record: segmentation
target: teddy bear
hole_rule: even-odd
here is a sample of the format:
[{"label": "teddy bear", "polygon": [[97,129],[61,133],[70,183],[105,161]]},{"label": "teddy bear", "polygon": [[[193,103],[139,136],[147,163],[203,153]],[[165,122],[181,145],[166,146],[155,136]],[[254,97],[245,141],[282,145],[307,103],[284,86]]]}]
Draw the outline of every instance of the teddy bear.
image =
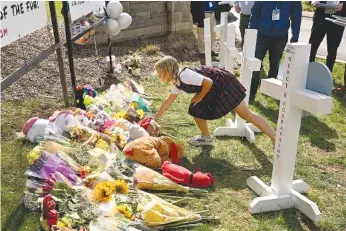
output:
[{"label": "teddy bear", "polygon": [[164,161],[169,160],[174,163],[178,163],[180,158],[182,157],[184,153],[183,146],[177,143],[172,139],[166,136],[160,137],[144,136],[128,143],[123,149],[123,153],[126,159],[135,161],[146,166],[153,168],[160,168]]},{"label": "teddy bear", "polygon": [[160,128],[160,126],[153,118],[147,117],[138,122],[138,124],[148,132],[150,136],[158,136]]},{"label": "teddy bear", "polygon": [[165,161],[162,165],[163,176],[164,176],[179,184],[185,185],[190,187],[199,188],[208,188],[214,186],[215,182],[214,177],[209,173],[203,173],[199,171],[195,173],[193,173],[187,169],[183,167],[174,164],[168,161]]}]

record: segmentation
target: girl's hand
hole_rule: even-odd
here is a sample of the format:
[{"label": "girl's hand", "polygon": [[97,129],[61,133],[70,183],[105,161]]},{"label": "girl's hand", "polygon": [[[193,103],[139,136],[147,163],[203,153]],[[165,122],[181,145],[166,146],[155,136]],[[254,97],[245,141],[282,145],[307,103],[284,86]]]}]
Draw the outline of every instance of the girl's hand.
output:
[{"label": "girl's hand", "polygon": [[196,94],[192,99],[191,102],[193,105],[194,106],[196,106],[201,100],[202,102],[203,96],[202,98],[200,94]]}]

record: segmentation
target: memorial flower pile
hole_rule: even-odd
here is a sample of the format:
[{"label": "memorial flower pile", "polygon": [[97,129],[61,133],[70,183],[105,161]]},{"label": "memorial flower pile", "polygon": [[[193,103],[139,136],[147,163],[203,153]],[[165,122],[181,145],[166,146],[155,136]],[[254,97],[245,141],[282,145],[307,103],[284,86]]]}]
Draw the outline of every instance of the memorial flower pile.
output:
[{"label": "memorial flower pile", "polygon": [[[160,127],[150,116],[150,102],[141,97],[144,91],[139,85],[132,80],[112,86],[107,91],[86,96],[85,106],[86,111],[75,108],[63,109],[49,119],[47,128],[43,132],[37,131],[44,139],[40,141],[32,151],[27,154],[28,167],[25,172],[27,179],[24,201],[24,205],[30,210],[42,212],[40,222],[43,230],[66,230],[70,231],[95,230],[157,230],[184,227],[191,223],[198,223],[202,221],[203,216],[171,204],[175,200],[179,201],[190,196],[202,195],[208,191],[190,188],[176,183],[154,170],[127,159],[122,149],[129,143],[140,138],[131,137],[138,129],[139,133],[152,138],[148,133],[158,135]],[[160,142],[164,142],[170,149],[172,140],[162,138]],[[145,192],[140,190],[147,190],[151,192]],[[38,129],[34,126],[30,129]]]}]

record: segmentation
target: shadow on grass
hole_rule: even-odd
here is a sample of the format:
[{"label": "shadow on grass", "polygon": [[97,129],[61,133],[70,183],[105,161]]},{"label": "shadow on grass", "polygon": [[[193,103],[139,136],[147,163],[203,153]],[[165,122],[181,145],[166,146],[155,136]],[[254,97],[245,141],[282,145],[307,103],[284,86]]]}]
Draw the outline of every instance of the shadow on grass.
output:
[{"label": "shadow on grass", "polygon": [[2,226],[2,230],[5,231],[13,231],[20,230],[20,229],[24,222],[26,217],[30,214],[32,214],[32,210],[31,212],[30,210],[25,208],[23,204],[20,204],[12,214],[8,217],[6,221]]},{"label": "shadow on grass", "polygon": [[272,167],[271,163],[263,152],[253,144],[249,144],[249,148],[263,168],[254,170],[250,169],[245,169],[231,164],[223,159],[212,158],[211,151],[214,149],[211,147],[202,147],[202,150],[199,155],[195,156],[192,160],[192,162],[185,158],[181,160],[181,165],[193,172],[199,171],[211,173],[215,178],[218,188],[231,188],[237,190],[239,190],[247,187],[246,182],[247,178],[254,175],[261,177],[262,176],[271,174]]},{"label": "shadow on grass", "polygon": [[[334,143],[330,142],[329,139],[337,138],[338,135],[335,129],[331,128],[325,123],[321,121],[316,117],[312,115],[302,118],[301,126],[300,131],[300,135],[309,137],[312,146],[318,147],[318,148],[327,152],[335,151],[336,147]],[[277,122],[278,111],[274,111],[265,107],[259,103],[255,103],[256,108],[260,111],[260,114],[265,116],[271,120],[275,125]]]},{"label": "shadow on grass", "polygon": [[295,208],[291,208],[293,209],[286,209],[281,211],[267,212],[268,213],[252,214],[253,218],[259,221],[264,223],[265,226],[269,219],[270,220],[274,220],[281,216],[283,217],[285,223],[285,227],[287,227],[287,230],[305,230],[303,226],[303,224],[309,228],[307,229],[313,231],[317,231],[322,230],[316,226],[311,220]]}]

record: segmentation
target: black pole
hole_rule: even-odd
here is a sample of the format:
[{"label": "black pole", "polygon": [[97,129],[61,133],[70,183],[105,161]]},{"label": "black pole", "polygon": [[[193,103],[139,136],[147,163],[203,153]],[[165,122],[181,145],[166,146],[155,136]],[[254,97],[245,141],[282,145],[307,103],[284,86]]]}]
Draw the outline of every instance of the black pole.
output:
[{"label": "black pole", "polygon": [[112,73],[113,73],[112,60],[112,48],[111,37],[112,36],[108,35],[108,49],[110,61],[110,68],[109,72]]},{"label": "black pole", "polygon": [[[109,60],[110,58],[109,64],[110,66],[109,73],[113,73],[112,60],[112,48],[111,35],[108,35],[108,46]],[[111,1],[105,1],[105,4],[107,8],[107,4]]]},{"label": "black pole", "polygon": [[76,79],[74,67],[73,52],[72,42],[71,37],[70,23],[69,10],[68,2],[66,1],[62,1],[63,8],[62,9],[64,19],[66,38],[67,48],[68,54],[69,64],[71,76],[72,92],[73,92],[74,106],[76,103]]},{"label": "black pole", "polygon": [[[59,71],[61,82],[63,92],[64,104],[65,102],[65,107],[68,107],[69,105],[68,93],[67,88],[66,81],[66,77],[64,69],[64,65],[63,61],[61,48],[59,47],[56,51],[58,64],[59,68]],[[54,35],[55,40],[55,44],[59,44],[60,42],[59,31],[58,26],[56,13],[55,2],[53,1],[49,1],[49,5],[51,17],[51,19]]]}]

